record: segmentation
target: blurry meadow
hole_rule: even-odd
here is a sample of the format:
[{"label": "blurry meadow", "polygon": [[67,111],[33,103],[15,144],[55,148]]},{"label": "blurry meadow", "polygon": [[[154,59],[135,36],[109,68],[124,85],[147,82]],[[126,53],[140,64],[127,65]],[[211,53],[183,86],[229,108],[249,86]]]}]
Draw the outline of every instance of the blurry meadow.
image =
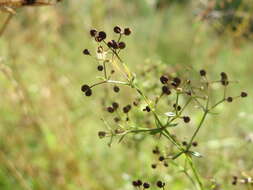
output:
[{"label": "blurry meadow", "polygon": [[[107,139],[99,139],[97,133],[105,127],[101,118],[106,118],[108,114],[103,110],[99,98],[104,88],[95,88],[93,97],[85,97],[80,90],[82,83],[91,83],[99,73],[93,60],[89,57],[82,54],[84,48],[92,49],[96,45],[90,40],[89,29],[94,28],[107,31],[108,35],[113,35],[113,26],[118,25],[132,28],[132,35],[126,39],[127,47],[121,56],[133,71],[139,74],[153,65],[163,68],[168,67],[177,72],[188,75],[197,75],[199,70],[204,68],[210,77],[219,77],[221,71],[225,71],[233,80],[240,81],[231,88],[231,93],[239,94],[241,90],[248,92],[249,97],[242,101],[235,101],[231,104],[227,103],[218,107],[215,114],[208,118],[197,139],[199,146],[194,148],[204,156],[197,159],[199,174],[206,180],[217,184],[214,189],[230,190],[235,189],[253,189],[252,185],[232,185],[232,176],[245,177],[253,177],[253,100],[251,96],[253,92],[253,38],[250,32],[253,27],[252,4],[240,5],[240,11],[244,13],[246,18],[238,24],[228,20],[212,20],[212,15],[202,18],[201,14],[208,14],[198,1],[160,0],[159,5],[157,0],[66,0],[54,6],[35,8],[31,7],[19,9],[0,38],[0,190],[132,190],[132,180],[140,178],[153,181],[161,177],[166,181],[170,190],[196,189],[189,181],[183,179],[183,175],[172,168],[160,168],[154,171],[150,166],[153,162],[152,150],[159,142],[149,137],[145,138],[135,136],[133,141],[119,144],[116,140],[109,148]],[[122,91],[121,98],[124,102],[133,98],[133,94]],[[7,14],[0,12],[0,25]],[[148,73],[143,80],[154,80]],[[179,130],[180,136],[187,134],[187,130]],[[201,115],[195,114],[193,118],[198,120]]]}]

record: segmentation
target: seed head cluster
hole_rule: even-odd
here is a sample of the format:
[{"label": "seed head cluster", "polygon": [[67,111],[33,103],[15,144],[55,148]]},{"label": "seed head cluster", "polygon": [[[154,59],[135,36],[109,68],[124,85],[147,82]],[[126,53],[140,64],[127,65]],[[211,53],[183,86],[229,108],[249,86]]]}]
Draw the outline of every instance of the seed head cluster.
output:
[{"label": "seed head cluster", "polygon": [[[225,71],[218,74],[217,80],[210,80],[210,78],[208,70],[202,69],[197,73],[198,79],[186,77],[166,69],[162,71],[158,71],[155,69],[149,69],[141,76],[145,77],[147,73],[153,77],[150,81],[145,78],[136,79],[138,75],[133,74],[122,59],[121,54],[123,50],[127,49],[126,41],[123,39],[133,33],[129,27],[123,28],[119,26],[112,27],[112,33],[117,38],[110,38],[106,32],[95,29],[90,30],[90,37],[98,44],[95,53],[91,52],[87,49],[83,49],[83,54],[93,58],[98,62],[96,69],[101,76],[97,77],[101,80],[92,84],[85,84],[81,86],[82,93],[86,96],[93,96],[93,88],[103,85],[104,89],[99,91],[99,95],[103,96],[101,103],[105,112],[112,122],[105,122],[108,130],[98,132],[98,137],[103,138],[110,137],[109,146],[116,139],[120,142],[124,142],[126,136],[131,134],[135,136],[133,139],[144,139],[151,136],[159,141],[166,140],[166,145],[157,146],[152,150],[154,161],[148,166],[156,172],[159,168],[168,169],[182,154],[189,158],[194,157],[199,157],[199,153],[195,152],[195,147],[202,146],[196,140],[199,131],[205,123],[206,116],[221,104],[226,102],[233,103],[238,99],[247,97],[248,93],[243,91],[235,96],[227,94],[227,89],[234,83]],[[165,189],[166,182],[160,180],[150,183],[139,179],[131,182],[136,189],[147,189],[155,187]],[[214,92],[213,88],[213,84],[219,84],[219,89],[223,95],[217,102],[210,92]],[[173,129],[181,126],[190,135],[186,137],[179,133],[172,134]],[[199,122],[194,121],[193,112],[198,111],[203,115]],[[194,164],[186,160],[188,166]],[[238,179],[234,179],[232,184],[236,184]],[[190,173],[195,173],[195,170]],[[142,140],[135,140],[137,142]]]}]

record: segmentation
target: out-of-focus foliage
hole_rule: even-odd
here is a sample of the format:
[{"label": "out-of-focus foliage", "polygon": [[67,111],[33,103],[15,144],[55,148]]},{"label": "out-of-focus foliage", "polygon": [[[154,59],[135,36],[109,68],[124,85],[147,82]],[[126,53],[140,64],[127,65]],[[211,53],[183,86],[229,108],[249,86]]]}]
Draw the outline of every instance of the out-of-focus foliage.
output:
[{"label": "out-of-focus foliage", "polygon": [[203,12],[199,15],[201,15],[202,19],[205,19],[212,23],[215,29],[220,33],[233,35],[233,36],[238,38],[243,37],[248,39],[252,39],[253,35],[253,19],[252,15],[253,7],[252,2],[248,0],[208,0],[204,5]]}]

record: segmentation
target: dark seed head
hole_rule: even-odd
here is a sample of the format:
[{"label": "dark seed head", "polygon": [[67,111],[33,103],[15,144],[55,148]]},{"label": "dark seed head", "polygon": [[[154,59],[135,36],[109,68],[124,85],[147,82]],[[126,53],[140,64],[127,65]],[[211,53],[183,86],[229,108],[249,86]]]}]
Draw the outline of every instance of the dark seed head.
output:
[{"label": "dark seed head", "polygon": [[118,109],[119,105],[117,102],[113,102],[112,105],[112,106],[116,111]]},{"label": "dark seed head", "polygon": [[164,166],[167,167],[168,167],[168,163],[166,162],[164,162]]},{"label": "dark seed head", "polygon": [[188,116],[184,116],[183,119],[185,123],[189,123],[190,121],[190,117]]},{"label": "dark seed head", "polygon": [[183,141],[182,144],[183,146],[187,146],[188,143],[185,141]]},{"label": "dark seed head", "polygon": [[232,102],[233,100],[233,98],[232,97],[228,97],[227,100],[227,102]]},{"label": "dark seed head", "polygon": [[190,96],[192,95],[191,91],[186,91],[186,93],[189,97]]},{"label": "dark seed head", "polygon": [[139,102],[137,100],[133,102],[134,107],[135,106],[138,106],[139,104]]},{"label": "dark seed head", "polygon": [[165,183],[159,180],[160,181],[157,181],[156,185],[158,186],[156,187],[163,188],[165,185]]},{"label": "dark seed head", "polygon": [[181,83],[181,79],[177,77],[176,76],[173,80],[175,83],[180,84]]},{"label": "dark seed head", "polygon": [[195,147],[197,147],[198,146],[198,142],[195,141],[191,144]]},{"label": "dark seed head", "polygon": [[154,170],[157,166],[156,164],[152,164],[151,166]]},{"label": "dark seed head", "polygon": [[168,81],[169,80],[167,76],[164,75],[160,77],[160,80],[162,84],[166,84]]},{"label": "dark seed head", "polygon": [[96,42],[100,42],[104,40],[100,37],[98,36],[95,36],[95,40]]},{"label": "dark seed head", "polygon": [[111,41],[110,40],[107,44],[108,47],[111,48],[113,47],[113,42]]},{"label": "dark seed head", "polygon": [[176,76],[173,80],[172,85],[176,87],[178,87],[181,83],[181,79],[177,77]]},{"label": "dark seed head", "polygon": [[143,184],[141,180],[137,180],[138,187],[139,186],[141,186]]},{"label": "dark seed head", "polygon": [[160,152],[157,146],[154,150],[153,148],[153,152],[152,150],[153,154],[160,154]]},{"label": "dark seed head", "polygon": [[115,116],[114,120],[117,124],[120,120],[120,118],[116,117]]},{"label": "dark seed head", "polygon": [[148,189],[150,187],[149,183],[145,182],[143,184],[144,189]]},{"label": "dark seed head", "polygon": [[98,37],[102,40],[106,39],[107,36],[105,32],[103,31],[101,31],[98,33]]},{"label": "dark seed head", "polygon": [[165,94],[170,95],[171,93],[171,92],[168,86],[163,86],[162,88],[162,92]]},{"label": "dark seed head", "polygon": [[126,107],[124,107],[123,110],[124,113],[128,113],[129,111],[130,110]]},{"label": "dark seed head", "polygon": [[249,95],[245,92],[241,92],[241,97],[243,98],[248,96]]},{"label": "dark seed head", "polygon": [[151,110],[149,106],[145,106],[147,107],[145,108],[147,112],[150,112]]},{"label": "dark seed head", "polygon": [[103,66],[101,65],[100,64],[97,68],[98,71],[103,71]]},{"label": "dark seed head", "polygon": [[135,188],[136,187],[138,186],[138,182],[137,181],[133,181],[132,184]]},{"label": "dark seed head", "polygon": [[115,33],[121,33],[121,28],[119,26],[115,26],[113,30],[114,30]]},{"label": "dark seed head", "polygon": [[88,49],[84,49],[83,52],[84,55],[90,55],[90,53]]},{"label": "dark seed head", "polygon": [[81,91],[84,92],[85,92],[89,89],[91,88],[86,84],[84,84],[83,86],[82,84]]},{"label": "dark seed head", "polygon": [[92,91],[93,90],[90,89],[86,90],[85,95],[87,96],[91,96],[92,95]]},{"label": "dark seed head", "polygon": [[114,92],[118,93],[120,90],[121,89],[117,86],[114,86],[113,88]]},{"label": "dark seed head", "polygon": [[201,71],[200,69],[200,75],[202,76],[206,76],[206,71],[202,69]]},{"label": "dark seed head", "polygon": [[91,32],[90,33],[91,37],[95,37],[97,33],[97,30],[93,29],[89,31]]},{"label": "dark seed head", "polygon": [[228,77],[226,73],[225,72],[221,72],[220,76],[221,74],[221,81],[222,85],[227,86],[229,84],[228,79]]},{"label": "dark seed head", "polygon": [[107,107],[107,111],[110,113],[113,113],[114,112],[114,108],[110,106],[111,107]]},{"label": "dark seed head", "polygon": [[222,78],[221,83],[223,86],[227,86],[229,83],[230,82],[226,80],[228,79],[223,79]]},{"label": "dark seed head", "polygon": [[220,74],[222,79],[226,79],[224,80],[228,79],[227,74],[225,72],[221,72],[221,74]]},{"label": "dark seed head", "polygon": [[104,138],[106,136],[106,132],[103,131],[99,131],[98,134],[99,138]]},{"label": "dark seed head", "polygon": [[120,48],[119,47],[118,43],[114,40],[110,41],[111,42],[110,46],[111,44],[111,48],[116,49]]},{"label": "dark seed head", "polygon": [[165,159],[164,156],[160,156],[159,159],[159,161],[163,161]]},{"label": "dark seed head", "polygon": [[123,111],[124,113],[128,113],[131,109],[131,105],[126,105],[128,106],[123,107]]},{"label": "dark seed head", "polygon": [[131,34],[131,29],[129,28],[125,28],[124,30],[124,34],[127,36]]},{"label": "dark seed head", "polygon": [[118,46],[120,49],[124,49],[126,46],[125,42],[120,42],[119,41]]},{"label": "dark seed head", "polygon": [[174,109],[177,109],[179,112],[181,110],[181,106],[179,105],[173,104]]}]

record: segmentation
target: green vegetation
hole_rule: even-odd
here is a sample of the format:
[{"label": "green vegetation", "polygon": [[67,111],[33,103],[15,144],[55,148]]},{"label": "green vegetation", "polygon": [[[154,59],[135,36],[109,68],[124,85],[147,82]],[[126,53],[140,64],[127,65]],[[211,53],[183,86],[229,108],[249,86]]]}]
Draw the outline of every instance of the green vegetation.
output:
[{"label": "green vegetation", "polygon": [[[168,145],[164,143],[139,136],[130,136],[120,145],[116,141],[108,148],[108,139],[99,139],[97,133],[105,128],[102,118],[107,119],[108,114],[101,105],[101,92],[105,88],[95,88],[93,97],[85,97],[79,89],[83,83],[93,84],[95,76],[99,75],[94,60],[82,54],[84,48],[92,49],[97,45],[90,40],[89,29],[94,28],[107,31],[109,36],[113,36],[112,26],[130,27],[133,31],[131,37],[126,39],[127,47],[122,56],[130,68],[139,75],[151,66],[156,65],[161,70],[168,68],[174,72],[197,79],[199,69],[206,69],[210,78],[219,78],[221,71],[225,71],[232,80],[240,81],[229,88],[229,93],[238,95],[241,91],[247,91],[249,95],[247,99],[224,104],[218,107],[213,115],[207,119],[197,138],[198,146],[194,149],[202,154],[202,158],[194,158],[199,172],[205,183],[218,184],[214,189],[230,190],[235,189],[253,189],[251,184],[232,185],[233,175],[242,178],[253,177],[252,163],[253,155],[253,129],[252,70],[253,55],[252,50],[252,42],[249,36],[240,35],[229,26],[220,33],[215,22],[200,18],[195,14],[204,11],[194,2],[182,3],[161,1],[163,6],[157,6],[144,0],[110,0],[106,1],[100,0],[86,1],[82,0],[64,1],[55,7],[23,8],[17,11],[0,40],[0,185],[0,190],[32,190],[84,190],[118,190],[133,190],[132,181],[140,178],[150,182],[159,179],[166,181],[166,190],[196,189],[191,182],[185,179],[184,175],[173,167],[152,169],[151,165],[156,158],[151,152],[156,145]],[[135,97],[126,90],[120,94],[122,101],[128,102]],[[188,136],[188,130],[179,129],[180,136]],[[201,115],[195,114],[190,117],[197,121],[201,119]],[[189,126],[191,133],[196,125],[190,122]],[[0,21],[4,20],[6,13],[0,13]],[[152,80],[153,75],[146,75],[148,81]],[[249,8],[247,13],[252,13]]]}]

